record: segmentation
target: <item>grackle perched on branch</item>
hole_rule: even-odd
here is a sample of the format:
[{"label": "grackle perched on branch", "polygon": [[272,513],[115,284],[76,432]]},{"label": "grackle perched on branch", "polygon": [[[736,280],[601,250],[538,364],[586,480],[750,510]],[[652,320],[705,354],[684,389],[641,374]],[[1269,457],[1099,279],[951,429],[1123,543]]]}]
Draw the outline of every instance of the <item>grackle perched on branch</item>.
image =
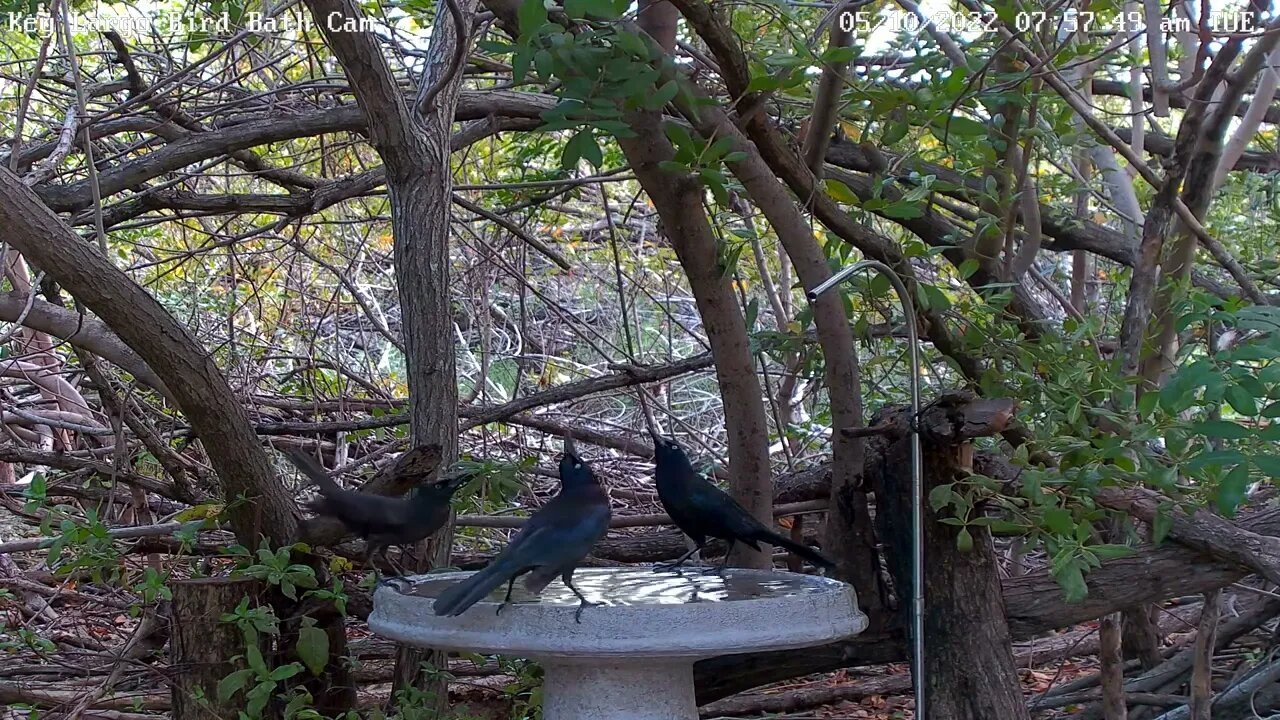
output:
[{"label": "grackle perched on branch", "polygon": [[411,545],[438,531],[449,520],[452,495],[470,480],[472,474],[461,471],[442,475],[435,483],[421,486],[408,497],[390,497],[341,488],[315,459],[299,450],[289,449],[284,451],[294,465],[318,487],[320,497],[308,503],[308,507],[319,514],[336,518],[353,534],[366,540],[367,546],[365,561],[367,565],[377,551],[390,564],[385,550],[392,545]]},{"label": "grackle perched on branch", "polygon": [[587,464],[577,454],[572,440],[567,439],[559,468],[561,491],[542,508],[532,515],[506,548],[484,569],[446,589],[434,602],[434,611],[437,616],[458,616],[506,581],[507,592],[498,612],[509,602],[515,580],[528,572],[523,585],[531,592],[539,594],[557,575],[581,601],[574,619],[579,623],[583,609],[592,604],[570,582],[577,565],[608,530],[611,514],[608,496]]},{"label": "grackle perched on branch", "polygon": [[741,542],[757,550],[761,541],[788,550],[816,565],[828,569],[836,567],[832,561],[815,550],[767,528],[726,493],[701,476],[693,467],[689,458],[678,444],[651,431],[655,445],[656,485],[661,503],[676,525],[695,542],[696,547],[674,562],[656,565],[655,569],[677,568],[705,546],[708,536],[725,540],[729,546],[724,559],[714,571],[722,572],[736,543]]}]

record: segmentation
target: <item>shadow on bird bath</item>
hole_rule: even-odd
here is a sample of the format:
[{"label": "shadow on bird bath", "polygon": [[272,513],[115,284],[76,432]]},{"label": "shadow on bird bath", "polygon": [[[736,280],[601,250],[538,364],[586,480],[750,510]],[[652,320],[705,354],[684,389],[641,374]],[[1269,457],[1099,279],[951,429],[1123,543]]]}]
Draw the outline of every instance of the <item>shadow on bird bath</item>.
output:
[{"label": "shadow on bird bath", "polygon": [[495,590],[455,617],[438,617],[432,609],[436,597],[471,573],[442,573],[404,578],[377,588],[369,624],[374,633],[414,646],[519,656],[536,660],[544,667],[543,720],[692,720],[697,718],[692,669],[697,660],[721,655],[809,647],[856,635],[866,628],[866,618],[857,608],[853,587],[825,577],[729,567],[722,575],[655,573],[647,568],[580,568],[572,581],[590,601],[602,604],[583,611],[580,624],[573,621],[579,599],[559,581],[552,582],[537,597],[516,590],[507,609],[498,614],[506,588]]}]

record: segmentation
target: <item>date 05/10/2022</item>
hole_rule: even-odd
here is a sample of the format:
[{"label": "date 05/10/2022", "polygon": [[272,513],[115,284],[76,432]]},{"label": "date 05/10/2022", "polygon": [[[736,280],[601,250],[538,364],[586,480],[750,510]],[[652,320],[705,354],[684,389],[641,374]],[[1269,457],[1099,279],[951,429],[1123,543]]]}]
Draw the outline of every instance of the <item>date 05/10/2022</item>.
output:
[{"label": "date 05/10/2022", "polygon": [[[942,10],[930,13],[849,11],[840,13],[837,22],[841,31],[867,33],[883,29],[892,32],[915,32],[930,27],[944,32],[965,33],[995,32],[1001,22],[995,12],[985,11]],[[1105,16],[1089,11],[1069,10],[1058,14],[1039,11],[1017,11],[1010,29],[1019,32],[1050,30],[1070,32],[1132,32],[1145,28],[1144,16],[1139,12],[1121,12]],[[1252,13],[1235,10],[1211,11],[1208,24],[1212,32],[1240,33],[1256,30]],[[1162,32],[1192,31],[1197,29],[1188,18],[1175,17],[1160,17]]]}]

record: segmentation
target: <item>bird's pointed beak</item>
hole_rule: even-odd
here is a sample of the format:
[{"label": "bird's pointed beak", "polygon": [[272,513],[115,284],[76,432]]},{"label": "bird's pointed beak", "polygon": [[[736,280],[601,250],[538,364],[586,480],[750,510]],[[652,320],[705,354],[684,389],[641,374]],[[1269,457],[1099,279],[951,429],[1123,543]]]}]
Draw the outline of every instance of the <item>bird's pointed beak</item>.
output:
[{"label": "bird's pointed beak", "polygon": [[576,459],[580,459],[576,448],[576,444],[572,437],[565,436],[564,440],[563,451],[563,455]]},{"label": "bird's pointed beak", "polygon": [[649,436],[650,436],[654,444],[656,449],[657,446],[661,444],[662,437],[654,427],[647,428]]},{"label": "bird's pointed beak", "polygon": [[452,490],[456,491],[469,482],[473,475],[468,471],[460,469],[456,469],[442,475],[439,482]]}]

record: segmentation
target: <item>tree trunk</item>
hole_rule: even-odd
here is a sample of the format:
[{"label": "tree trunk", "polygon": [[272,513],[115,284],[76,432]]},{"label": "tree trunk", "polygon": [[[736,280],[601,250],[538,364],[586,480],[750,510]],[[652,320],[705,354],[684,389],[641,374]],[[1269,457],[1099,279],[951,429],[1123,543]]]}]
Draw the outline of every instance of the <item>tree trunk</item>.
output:
[{"label": "tree trunk", "polygon": [[[870,530],[865,494],[862,490],[863,439],[838,431],[833,436],[831,507],[823,546],[833,554],[839,566],[839,576],[853,584],[874,627],[883,621],[882,588],[874,535]],[[685,113],[708,142],[720,137],[734,139],[733,149],[745,153],[744,159],[728,164],[776,232],[804,288],[814,288],[832,276],[826,257],[787,189],[780,183],[754,145],[721,110],[709,103],[696,109],[686,108]],[[824,359],[824,376],[827,386],[833,426],[840,429],[863,426],[860,372],[853,337],[840,292],[829,292],[813,303],[813,316]]]},{"label": "tree trunk", "polygon": [[1212,716],[1211,710],[1213,698],[1212,675],[1212,664],[1214,653],[1215,639],[1221,608],[1221,590],[1214,590],[1206,594],[1195,642],[1195,653],[1191,683],[1191,695],[1190,710],[1191,720],[1211,720]]},{"label": "tree trunk", "polygon": [[171,581],[172,601],[172,623],[170,639],[172,720],[220,720],[237,717],[244,704],[243,694],[220,701],[217,692],[218,684],[238,668],[231,658],[245,653],[245,638],[235,624],[219,622],[222,615],[233,611],[243,598],[249,597],[254,607],[262,600],[263,585],[256,579],[201,578]]},{"label": "tree trunk", "polygon": [[1121,619],[1117,613],[1110,613],[1102,618],[1099,630],[1099,658],[1101,669],[1102,707],[1104,720],[1127,720],[1127,708],[1124,689],[1124,662],[1121,650]]},{"label": "tree trunk", "polygon": [[[692,176],[671,173],[659,168],[659,163],[674,158],[674,151],[661,128],[660,116],[654,112],[633,112],[626,118],[637,137],[618,140],[640,183],[651,198],[692,290],[715,360],[716,375],[724,406],[731,480],[730,493],[756,518],[772,527],[772,483],[768,452],[768,432],[764,405],[743,314],[730,283],[731,274],[721,265],[716,238],[701,207],[705,188]],[[735,565],[760,568],[772,566],[769,556],[738,544],[730,561]]]},{"label": "tree trunk", "polygon": [[[449,277],[449,241],[452,201],[450,135],[463,73],[460,61],[470,46],[469,31],[479,0],[461,0],[438,4],[416,107],[408,106],[373,34],[366,32],[344,32],[328,26],[322,19],[336,12],[349,19],[364,16],[353,0],[307,0],[307,5],[323,30],[328,44],[344,67],[357,101],[369,124],[371,143],[385,163],[409,390],[412,445],[438,447],[444,464],[457,458],[457,391]],[[395,691],[413,685],[425,689],[440,715],[447,704],[447,686],[440,681],[427,688],[422,663],[444,668],[445,654],[403,647],[397,657]],[[452,521],[418,547],[421,570],[447,563],[453,527]]]},{"label": "tree trunk", "polygon": [[296,507],[281,486],[243,407],[209,354],[153,297],[117,268],[94,247],[75,235],[12,172],[0,167],[0,227],[6,228],[6,240],[106,323],[160,377],[197,434],[221,482],[228,518],[239,543],[253,549],[263,536],[277,547],[290,541],[296,529]]},{"label": "tree trunk", "polygon": [[[978,526],[959,527],[938,522],[946,511],[935,512],[925,504],[925,643],[924,664],[927,713],[929,720],[1029,720],[1012,654],[1012,643],[998,571],[998,563],[987,528]],[[903,616],[909,610],[911,590],[911,486],[908,436],[898,437],[882,454],[883,463],[868,470],[867,479],[877,498],[877,516]],[[968,475],[966,457],[971,451],[965,438],[933,432],[938,428],[960,427],[950,419],[962,416],[936,406],[921,415],[925,493]],[[967,548],[959,547],[962,533],[968,534]],[[944,421],[929,422],[929,415],[946,416]],[[904,425],[908,411],[896,412]]]}]

